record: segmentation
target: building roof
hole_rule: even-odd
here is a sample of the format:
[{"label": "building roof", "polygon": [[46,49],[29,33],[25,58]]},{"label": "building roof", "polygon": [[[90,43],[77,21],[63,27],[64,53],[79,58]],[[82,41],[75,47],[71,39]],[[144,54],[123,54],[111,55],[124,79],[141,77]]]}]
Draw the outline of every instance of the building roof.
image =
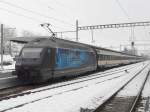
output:
[{"label": "building roof", "polygon": [[[6,40],[19,43],[27,43],[34,40],[38,38],[41,38],[41,36],[35,36],[33,37],[21,37],[9,38]],[[50,38],[47,36],[42,36],[42,38]]]}]

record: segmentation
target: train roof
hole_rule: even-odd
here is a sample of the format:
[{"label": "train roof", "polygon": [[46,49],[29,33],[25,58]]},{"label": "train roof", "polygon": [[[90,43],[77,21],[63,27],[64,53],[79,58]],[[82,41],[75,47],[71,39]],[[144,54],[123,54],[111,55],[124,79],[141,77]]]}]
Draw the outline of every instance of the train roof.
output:
[{"label": "train roof", "polygon": [[[104,48],[90,45],[78,42],[76,42],[68,40],[58,38],[54,38],[54,39],[47,36],[39,36],[37,37],[17,37],[10,40],[10,41],[22,43],[28,43],[25,46],[25,47],[30,46],[30,47],[35,46],[48,46],[53,48],[57,48],[61,47],[66,48],[72,48],[84,50],[92,50],[92,48],[103,51],[108,52],[115,53],[113,54],[120,55],[118,54],[123,55],[127,56],[125,55],[132,56],[138,56],[136,55],[127,54],[122,52],[117,51]],[[140,57],[139,55],[138,57]]]},{"label": "train roof", "polygon": [[56,38],[52,39],[54,38],[39,38],[35,39],[31,41],[27,44],[26,43],[25,47],[30,47],[28,46],[32,47],[37,46],[45,47],[58,48],[64,48],[68,49],[72,48],[77,49],[91,51],[92,53],[93,49],[88,45],[82,44],[80,43],[67,40]]}]

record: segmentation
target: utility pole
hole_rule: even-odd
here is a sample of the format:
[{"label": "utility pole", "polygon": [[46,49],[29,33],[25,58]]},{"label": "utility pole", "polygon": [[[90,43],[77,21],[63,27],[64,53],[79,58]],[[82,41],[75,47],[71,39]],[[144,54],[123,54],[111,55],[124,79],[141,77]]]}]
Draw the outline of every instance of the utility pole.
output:
[{"label": "utility pole", "polygon": [[131,40],[130,38],[131,42],[131,46],[132,54],[136,55],[135,54],[135,46],[134,48],[135,42],[135,38],[134,31],[134,27],[131,27]]},{"label": "utility pole", "polygon": [[1,67],[3,70],[3,50],[4,52],[3,44],[4,32],[3,33],[4,26],[5,25],[1,24]]},{"label": "utility pole", "polygon": [[78,43],[78,20],[76,20],[76,40]]},{"label": "utility pole", "polygon": [[[9,53],[12,57],[12,49],[11,46],[12,48],[11,41],[9,41],[9,42]],[[15,32],[15,29],[17,28],[6,28],[4,29],[13,30],[11,31]],[[5,36],[5,31],[2,32],[4,32],[4,36],[5,38],[9,38],[6,34]],[[14,33],[12,33],[11,38],[14,38]]]},{"label": "utility pole", "polygon": [[94,33],[92,28],[91,30],[91,34],[92,38],[91,43],[92,43],[96,42],[94,40]]}]

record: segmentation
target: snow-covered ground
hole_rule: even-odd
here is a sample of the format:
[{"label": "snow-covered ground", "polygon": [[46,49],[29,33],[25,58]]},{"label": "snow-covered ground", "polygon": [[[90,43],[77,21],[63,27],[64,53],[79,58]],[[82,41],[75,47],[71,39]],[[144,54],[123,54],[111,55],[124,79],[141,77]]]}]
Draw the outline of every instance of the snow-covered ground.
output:
[{"label": "snow-covered ground", "polygon": [[[127,96],[125,97],[132,96],[136,96],[139,91],[140,88],[138,87],[141,87],[143,85],[144,81],[145,78],[146,80],[146,77],[150,69],[150,67],[148,67],[143,71],[136,77],[135,78],[135,79],[128,84],[120,93],[119,91],[118,97],[123,97]],[[147,93],[150,93],[150,91],[148,92],[149,91],[144,91],[143,94],[147,94],[148,95]],[[150,90],[149,87],[148,89]],[[150,94],[149,95],[150,97]]]},{"label": "snow-covered ground", "polygon": [[[0,72],[4,72],[2,73],[10,71],[11,70],[15,69],[15,61],[14,61],[12,56],[8,55],[3,55],[3,68],[0,66]],[[0,57],[0,64],[1,66],[1,55]]]},{"label": "snow-covered ground", "polygon": [[[136,112],[150,112],[150,98],[149,100],[150,96],[150,73],[149,76],[147,79],[147,81],[142,92],[142,96],[140,101],[138,105],[138,109],[137,107]],[[140,80],[136,83],[138,84],[139,83],[141,83]],[[143,78],[142,76],[141,78]]]},{"label": "snow-covered ground", "polygon": [[142,93],[142,97],[150,97],[150,75],[147,80],[147,83],[146,83]]},{"label": "snow-covered ground", "polygon": [[[8,110],[8,112],[42,112],[40,111],[47,112],[80,112],[80,108],[87,108],[91,109],[95,108],[102,103],[108,98],[125,83],[132,77],[147,65],[150,62],[144,62],[146,63],[142,63],[136,64],[135,68],[126,72],[124,71],[120,73],[116,73],[112,75],[91,80],[78,83],[75,83],[70,85],[52,89],[47,90],[22,96],[16,97],[18,98],[13,98],[6,100],[1,101],[0,104],[0,111],[20,105],[18,108],[13,108],[15,109]],[[46,88],[50,88],[54,85],[49,85],[51,86],[43,87]],[[147,69],[150,69],[150,65],[149,68]],[[32,90],[35,91],[37,90]]]}]

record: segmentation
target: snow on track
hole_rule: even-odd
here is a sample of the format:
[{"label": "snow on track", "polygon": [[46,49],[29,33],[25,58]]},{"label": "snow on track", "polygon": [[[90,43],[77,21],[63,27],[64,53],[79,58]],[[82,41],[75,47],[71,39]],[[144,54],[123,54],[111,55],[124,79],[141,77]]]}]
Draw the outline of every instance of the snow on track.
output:
[{"label": "snow on track", "polygon": [[[75,84],[62,87],[44,91],[27,95],[9,99],[8,100],[4,100],[0,102],[0,111],[2,111],[6,109],[12,109],[6,111],[10,112],[42,112],[40,111],[49,112],[79,112],[81,107],[86,108],[92,108],[98,106],[97,101],[102,102],[106,99],[104,98],[108,96],[113,93],[111,92],[116,90],[142,69],[148,64],[148,62],[144,63],[136,64],[138,66],[133,69],[127,72],[116,73],[115,75],[115,79],[113,74],[107,77],[101,77],[94,80],[90,80],[85,82],[79,83],[75,83]],[[19,106],[16,108],[12,108],[16,106]],[[113,78],[113,79],[114,80],[108,80],[112,78]],[[121,77],[118,77],[116,76],[120,76]]]},{"label": "snow on track", "polygon": [[135,96],[136,96],[139,90],[139,89],[143,84],[144,80],[146,77],[150,69],[150,67],[147,67],[145,70],[140,73],[141,74],[136,77],[135,78],[135,79],[128,84],[121,92],[119,92],[118,96],[122,97]]}]

